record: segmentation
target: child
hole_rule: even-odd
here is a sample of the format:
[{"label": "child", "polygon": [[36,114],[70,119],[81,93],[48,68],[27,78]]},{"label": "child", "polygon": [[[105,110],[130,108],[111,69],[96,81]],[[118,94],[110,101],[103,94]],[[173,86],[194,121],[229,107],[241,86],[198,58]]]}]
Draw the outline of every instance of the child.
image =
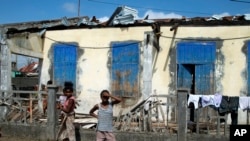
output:
[{"label": "child", "polygon": [[[46,114],[46,110],[47,110],[48,103],[47,98],[48,100],[48,94],[47,96],[48,92],[47,88],[45,85],[43,88],[43,91],[47,92],[46,93],[43,100],[43,114],[45,115]],[[47,86],[50,85],[54,84],[53,83],[53,82],[54,81],[51,80],[47,81]]]},{"label": "child", "polygon": [[67,97],[66,101],[60,107],[61,111],[65,112],[64,113],[64,118],[61,124],[63,124],[62,125],[59,131],[58,136],[60,136],[61,139],[64,139],[69,138],[69,141],[74,141],[76,140],[75,135],[75,129],[74,125],[75,113],[74,108],[75,110],[75,97],[73,95],[73,88],[71,87],[65,87],[63,90],[64,95]]},{"label": "child", "polygon": [[[101,103],[96,104],[90,111],[89,114],[92,116],[97,118],[98,120],[96,136],[96,141],[116,141],[115,137],[112,130],[113,128],[113,105],[121,102],[121,99],[117,97],[110,94],[108,90],[104,90],[100,93],[101,101],[102,99]],[[97,110],[98,110],[98,114],[93,113]],[[109,99],[110,98],[113,100],[109,101]]]}]

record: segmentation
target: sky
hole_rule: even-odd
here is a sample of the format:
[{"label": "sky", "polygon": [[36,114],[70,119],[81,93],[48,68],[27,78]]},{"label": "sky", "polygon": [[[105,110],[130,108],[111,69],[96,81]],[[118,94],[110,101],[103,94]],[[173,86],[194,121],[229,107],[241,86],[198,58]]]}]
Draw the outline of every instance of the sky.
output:
[{"label": "sky", "polygon": [[148,15],[149,15],[149,19],[170,18],[180,18],[184,16],[188,18],[197,17],[225,16],[233,16],[246,14],[250,14],[250,0],[0,0],[0,24],[4,24],[24,22],[29,22],[45,20],[60,19],[64,17],[70,18],[74,17],[83,16],[87,16],[91,18],[95,16],[101,21],[106,21],[113,13],[117,7],[122,6],[127,6],[131,8],[136,9],[138,13],[137,19],[141,19]]}]

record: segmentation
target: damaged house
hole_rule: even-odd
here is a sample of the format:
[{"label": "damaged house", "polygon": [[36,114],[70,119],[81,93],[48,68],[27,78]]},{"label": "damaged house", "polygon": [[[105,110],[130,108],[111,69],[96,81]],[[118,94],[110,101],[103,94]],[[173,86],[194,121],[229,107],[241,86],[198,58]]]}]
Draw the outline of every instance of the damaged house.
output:
[{"label": "damaged house", "polygon": [[[2,25],[0,26],[1,34],[1,90],[11,90],[11,67],[9,58],[12,53],[39,58],[39,84],[45,84],[49,80],[53,80],[53,84],[62,88],[65,81],[73,81],[76,97],[79,102],[79,106],[76,110],[77,113],[88,115],[89,110],[95,103],[99,102],[100,92],[104,89],[108,89],[112,94],[122,98],[122,103],[115,107],[115,116],[123,115],[134,112],[143,103],[150,101],[161,101],[161,106],[160,111],[164,116],[155,116],[161,120],[165,126],[168,121],[175,120],[177,111],[172,107],[165,107],[170,103],[176,104],[176,99],[165,100],[168,95],[176,98],[179,89],[187,89],[187,94],[194,95],[210,95],[219,94],[230,97],[246,97],[250,96],[249,58],[250,52],[250,20],[249,15],[216,18],[212,17],[203,17],[175,19],[137,19],[137,10],[125,6],[123,7],[118,7],[107,22],[101,23],[93,17],[92,19],[87,17],[65,18],[55,20]],[[237,115],[237,124],[248,124],[248,112],[238,108]],[[201,108],[200,102],[197,108],[194,102],[194,107],[187,105],[191,110],[188,113],[188,120],[195,121],[195,110]],[[227,123],[231,124],[231,119],[229,115]],[[216,115],[215,110],[210,116]],[[155,98],[151,96],[159,96]]]}]

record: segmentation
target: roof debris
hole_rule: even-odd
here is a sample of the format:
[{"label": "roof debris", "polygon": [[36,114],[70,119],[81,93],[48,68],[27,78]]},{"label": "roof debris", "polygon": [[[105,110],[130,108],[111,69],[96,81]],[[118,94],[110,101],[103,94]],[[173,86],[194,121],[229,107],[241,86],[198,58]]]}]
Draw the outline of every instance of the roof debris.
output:
[{"label": "roof debris", "polygon": [[239,15],[235,16],[226,16],[222,17],[222,16],[215,15],[211,17],[199,17],[187,18],[183,16],[182,18],[160,19],[148,19],[149,15],[142,19],[138,19],[138,10],[125,6],[120,6],[116,8],[116,9],[107,22],[100,22],[94,15],[91,20],[88,16],[68,18],[64,17],[60,19],[31,22],[16,23],[0,25],[0,28],[5,28],[7,33],[17,33],[26,31],[29,32],[40,32],[44,29],[49,30],[76,28],[89,28],[89,27],[93,28],[97,27],[127,26],[141,26],[150,25],[156,22],[162,25],[172,25],[177,22],[180,26],[191,25],[204,25],[208,26],[229,25],[250,25],[250,14]]}]

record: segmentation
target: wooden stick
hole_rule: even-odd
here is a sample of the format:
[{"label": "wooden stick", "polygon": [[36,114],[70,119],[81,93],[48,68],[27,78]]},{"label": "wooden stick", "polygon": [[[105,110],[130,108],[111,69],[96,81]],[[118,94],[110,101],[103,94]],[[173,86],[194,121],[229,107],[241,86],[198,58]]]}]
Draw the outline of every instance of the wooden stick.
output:
[{"label": "wooden stick", "polygon": [[29,110],[30,114],[30,123],[32,123],[32,119],[33,113],[32,114],[33,109],[32,106],[33,108],[32,102],[33,104],[32,99],[32,95],[30,94],[29,106],[30,112]]}]

